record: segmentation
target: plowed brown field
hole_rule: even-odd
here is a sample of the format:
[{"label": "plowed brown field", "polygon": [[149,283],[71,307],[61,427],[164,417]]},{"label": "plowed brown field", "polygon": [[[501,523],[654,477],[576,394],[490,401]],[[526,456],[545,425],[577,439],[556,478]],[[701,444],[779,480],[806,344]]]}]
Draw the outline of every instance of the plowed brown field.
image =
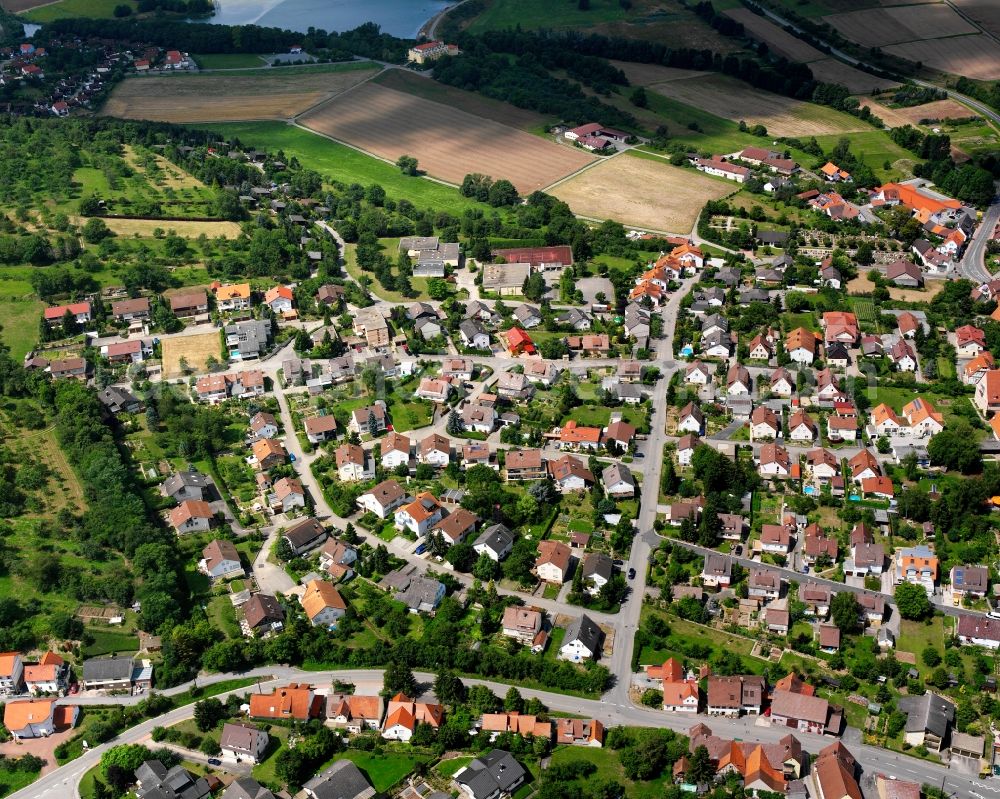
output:
[{"label": "plowed brown field", "polygon": [[542,188],[592,162],[596,158],[579,149],[558,144],[491,120],[481,118],[449,106],[426,100],[411,94],[368,83],[326,104],[301,118],[301,123],[310,129],[392,161],[405,154],[417,158],[420,169],[432,176],[459,184],[467,173],[479,173],[510,180],[523,194]]}]

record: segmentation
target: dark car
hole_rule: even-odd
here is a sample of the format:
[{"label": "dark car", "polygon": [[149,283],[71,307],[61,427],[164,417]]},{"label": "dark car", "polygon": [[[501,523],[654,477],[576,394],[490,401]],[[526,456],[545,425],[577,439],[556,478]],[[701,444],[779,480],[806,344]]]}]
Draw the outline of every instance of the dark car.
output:
[{"label": "dark car", "polygon": [[644,453],[637,451],[635,452],[634,453],[634,458],[639,459],[644,457]]},{"label": "dark car", "polygon": [[628,579],[634,579],[636,575],[636,571],[635,568],[630,567],[628,571]]},{"label": "dark car", "polygon": [[222,761],[217,758],[209,758],[207,761],[208,764],[214,766],[222,766]]}]

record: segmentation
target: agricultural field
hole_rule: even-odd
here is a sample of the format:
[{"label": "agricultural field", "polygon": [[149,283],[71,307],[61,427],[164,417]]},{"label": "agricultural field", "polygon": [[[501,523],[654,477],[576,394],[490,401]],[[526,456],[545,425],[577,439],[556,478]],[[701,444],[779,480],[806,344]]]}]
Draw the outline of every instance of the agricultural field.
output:
[{"label": "agricultural field", "polygon": [[874,90],[878,90],[898,86],[897,82],[873,75],[845,64],[833,58],[825,58],[815,61],[809,62],[808,66],[816,79],[826,82],[844,85],[853,92],[861,94],[867,94]]},{"label": "agricultural field", "polygon": [[23,16],[30,22],[37,23],[50,22],[57,19],[77,17],[113,18],[115,6],[124,4],[130,6],[134,12],[138,6],[131,0],[60,0],[53,2],[46,0],[39,2],[35,0],[4,0],[4,7],[10,11],[27,11]]},{"label": "agricultural field", "polygon": [[1000,6],[993,0],[952,0],[952,4],[988,32],[995,36],[1000,36]]},{"label": "agricultural field", "polygon": [[102,110],[101,114],[129,119],[144,119],[182,123],[268,119],[287,119],[303,112],[321,102],[340,94],[377,73],[377,67],[366,62],[338,65],[336,70],[318,69],[306,74],[279,70],[250,74],[197,74],[166,76],[135,77],[121,82],[112,93]]},{"label": "agricultural field", "polygon": [[777,0],[785,7],[803,17],[817,17],[866,8],[888,7],[902,5],[918,5],[924,2],[933,2],[937,0]]},{"label": "agricultural field", "polygon": [[220,335],[218,331],[162,339],[162,370],[165,378],[175,378],[184,374],[181,365],[182,358],[190,368],[197,371],[204,371],[209,357],[220,361],[222,352],[222,344]]},{"label": "agricultural field", "polygon": [[436,81],[422,74],[400,69],[388,69],[373,78],[373,82],[386,88],[408,93],[429,101],[459,108],[470,114],[524,130],[533,131],[546,129],[548,120],[544,115],[475,93],[456,88]]},{"label": "agricultural field", "polygon": [[725,11],[726,16],[741,22],[747,31],[756,38],[767,43],[770,49],[776,53],[796,62],[806,63],[826,57],[822,52],[806,42],[798,38],[767,19],[753,12],[747,8],[740,7]]},{"label": "agricultural field", "polygon": [[392,199],[405,199],[422,208],[432,208],[459,215],[466,209],[487,207],[463,197],[455,189],[435,181],[405,176],[394,166],[304,128],[273,122],[215,124],[197,126],[215,132],[228,139],[238,139],[244,146],[283,151],[289,157],[295,156],[302,166],[317,171],[329,180],[346,184],[381,185]]},{"label": "agricultural field", "polygon": [[883,47],[887,45],[977,33],[976,28],[964,19],[948,4],[930,4],[892,8],[880,8],[854,11],[828,16],[823,19],[846,38],[867,47]]},{"label": "agricultural field", "polygon": [[393,162],[403,154],[415,157],[421,169],[430,175],[457,184],[469,173],[477,172],[510,180],[523,194],[542,188],[592,162],[595,158],[581,150],[553,143],[503,124],[474,115],[450,106],[426,101],[414,95],[370,83],[358,87],[347,96],[335,99],[302,117],[302,123],[308,128]]},{"label": "agricultural field", "polygon": [[191,56],[201,69],[250,69],[263,67],[267,62],[265,56],[256,54],[244,53],[224,53],[220,54],[195,54]]},{"label": "agricultural field", "polygon": [[[519,27],[528,31],[541,28],[562,30],[571,29],[609,36],[651,41],[666,41],[676,36],[678,28],[683,28],[686,46],[724,53],[737,52],[740,48],[738,43],[718,33],[678,0],[632,0],[628,5],[615,0],[591,0],[588,8],[581,8],[578,3],[565,0],[541,3],[536,0],[489,0],[484,11],[466,25],[466,29],[476,33],[491,30]],[[718,0],[713,4],[717,10],[737,6],[739,0]]]},{"label": "agricultural field", "polygon": [[611,219],[633,226],[674,233],[685,233],[691,230],[702,206],[710,199],[718,199],[732,192],[732,185],[695,171],[672,166],[666,161],[653,156],[643,157],[629,153],[606,161],[559,185],[549,193],[567,202],[577,214],[598,219]]},{"label": "agricultural field", "polygon": [[[157,229],[186,238],[196,238],[203,234],[210,238],[223,237],[229,239],[236,239],[242,231],[236,222],[222,221],[207,221],[126,219],[104,218],[104,222],[113,233],[124,236],[152,237]],[[82,226],[87,220],[81,217],[70,217],[73,223]]]},{"label": "agricultural field", "polygon": [[993,80],[1000,79],[1000,44],[984,34],[926,41],[911,42],[884,47],[885,52],[916,62],[920,61],[926,66],[947,72],[981,80]]},{"label": "agricultural field", "polygon": [[[946,281],[940,280],[928,280],[924,289],[908,289],[890,286],[888,288],[891,299],[906,302],[928,303],[939,293],[943,290]],[[867,274],[862,274],[848,282],[847,289],[849,294],[870,294],[875,288],[874,284],[868,279]]]},{"label": "agricultural field", "polygon": [[740,81],[727,76],[714,74],[704,77],[676,80],[653,84],[647,88],[669,98],[733,121],[743,120],[750,126],[762,123],[773,136],[806,136],[843,133],[871,129],[866,124],[849,115],[824,107],[788,98],[752,88]]}]

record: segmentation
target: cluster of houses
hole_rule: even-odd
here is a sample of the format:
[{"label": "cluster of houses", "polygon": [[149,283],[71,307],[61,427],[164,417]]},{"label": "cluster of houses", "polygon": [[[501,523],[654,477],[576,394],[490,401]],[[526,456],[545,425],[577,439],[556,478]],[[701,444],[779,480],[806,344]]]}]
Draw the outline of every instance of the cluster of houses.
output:
[{"label": "cluster of houses", "polygon": [[164,50],[163,48],[149,47],[137,57],[133,58],[132,65],[135,73],[140,75],[188,70],[197,70],[197,65],[188,53],[173,49]]},{"label": "cluster of houses", "polygon": [[725,155],[714,155],[707,157],[693,156],[688,160],[697,170],[741,184],[756,176],[765,182],[765,190],[771,192],[788,182],[789,178],[800,171],[800,167],[793,159],[786,157],[783,152],[774,151],[758,147],[749,147],[737,152]]}]

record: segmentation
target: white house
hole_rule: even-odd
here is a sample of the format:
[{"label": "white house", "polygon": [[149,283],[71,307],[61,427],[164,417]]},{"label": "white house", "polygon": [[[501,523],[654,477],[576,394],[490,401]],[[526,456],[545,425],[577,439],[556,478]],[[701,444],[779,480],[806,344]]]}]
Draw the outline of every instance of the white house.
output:
[{"label": "white house", "polygon": [[394,519],[396,530],[408,529],[418,537],[423,537],[432,526],[441,520],[444,512],[440,503],[434,495],[429,492],[421,492],[413,501],[396,511]]},{"label": "white house", "polygon": [[780,424],[774,411],[767,406],[761,405],[754,409],[751,415],[751,426],[750,433],[752,441],[767,440],[772,440],[778,437],[780,430]]},{"label": "white house", "polygon": [[367,452],[359,445],[344,443],[335,450],[335,457],[339,480],[346,482],[357,482],[373,478],[375,474],[374,462]]},{"label": "white house", "polygon": [[451,443],[449,439],[439,434],[435,433],[422,440],[418,448],[417,459],[419,463],[426,464],[441,468],[446,467],[450,461]]},{"label": "white house", "polygon": [[396,480],[389,479],[380,483],[358,497],[357,503],[363,511],[373,513],[381,519],[385,519],[406,501],[406,495],[403,489]]},{"label": "white house", "polygon": [[269,743],[269,737],[266,732],[250,724],[225,723],[220,738],[220,750],[224,758],[237,762],[248,762],[256,765],[261,761]]},{"label": "white house", "polygon": [[504,558],[511,552],[515,539],[514,533],[502,523],[497,523],[483,529],[473,544],[473,548],[478,555],[486,554],[491,560],[498,562]]},{"label": "white house", "polygon": [[570,623],[566,630],[558,657],[563,660],[577,663],[593,659],[600,651],[603,633],[598,625],[585,615],[581,615]]},{"label": "white house", "polygon": [[677,445],[677,456],[678,464],[685,467],[690,466],[695,450],[700,443],[699,437],[693,434],[687,434],[680,438]]},{"label": "white house", "polygon": [[691,402],[680,411],[677,428],[679,432],[684,432],[702,435],[704,427],[704,418],[700,408]]},{"label": "white house", "polygon": [[400,466],[409,464],[411,443],[409,437],[393,431],[387,435],[382,444],[381,455],[381,465],[388,470],[393,470]]}]

